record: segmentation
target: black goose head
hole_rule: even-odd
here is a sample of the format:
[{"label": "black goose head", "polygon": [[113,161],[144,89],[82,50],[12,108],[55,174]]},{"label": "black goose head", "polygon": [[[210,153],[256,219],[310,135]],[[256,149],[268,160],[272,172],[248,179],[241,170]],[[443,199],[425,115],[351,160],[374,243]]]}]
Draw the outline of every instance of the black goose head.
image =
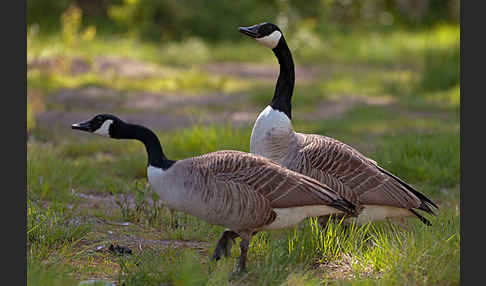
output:
[{"label": "black goose head", "polygon": [[272,49],[276,47],[283,38],[282,32],[275,24],[266,22],[247,27],[239,27],[240,32],[247,35],[252,38],[256,40],[263,45]]},{"label": "black goose head", "polygon": [[112,114],[98,114],[88,121],[72,124],[71,128],[77,130],[94,133],[95,134],[116,139],[133,139],[141,141],[145,145],[148,157],[148,165],[166,170],[176,162],[168,159],[163,152],[162,148],[156,134],[146,127],[139,125],[127,123]]},{"label": "black goose head", "polygon": [[122,125],[124,122],[116,116],[109,114],[99,114],[89,120],[79,123],[72,124],[71,128],[77,130],[89,132],[99,135],[113,138],[117,138],[116,134],[116,130],[118,126]]}]

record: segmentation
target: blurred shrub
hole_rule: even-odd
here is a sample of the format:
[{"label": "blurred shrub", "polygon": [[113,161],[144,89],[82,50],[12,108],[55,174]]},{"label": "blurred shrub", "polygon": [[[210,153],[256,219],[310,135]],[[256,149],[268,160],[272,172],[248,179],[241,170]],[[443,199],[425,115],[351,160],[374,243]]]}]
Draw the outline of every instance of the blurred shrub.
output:
[{"label": "blurred shrub", "polygon": [[460,49],[458,44],[452,49],[430,49],[425,53],[424,66],[421,81],[421,88],[426,91],[434,91],[445,90],[460,84]]},{"label": "blurred shrub", "polygon": [[35,128],[36,124],[35,116],[43,112],[45,108],[44,105],[43,101],[42,96],[39,92],[34,92],[36,91],[29,90],[27,94],[27,132],[31,131]]},{"label": "blurred shrub", "polygon": [[42,26],[43,32],[54,31],[59,30],[59,21],[60,17],[65,10],[75,1],[71,0],[28,0],[27,3],[27,22],[28,26],[35,24]]},{"label": "blurred shrub", "polygon": [[28,99],[27,101],[27,132],[30,132],[35,126],[35,119],[34,117],[32,105]]},{"label": "blurred shrub", "polygon": [[280,0],[244,0],[231,2],[220,0],[207,1],[199,0],[107,0],[103,1],[93,0],[30,0],[27,6],[27,26],[38,23],[42,32],[59,31],[59,22],[64,12],[74,5],[81,9],[83,17],[82,26],[96,26],[104,33],[117,32],[136,36],[148,40],[158,41],[163,40],[180,40],[194,36],[214,41],[221,40],[241,40],[241,36],[234,32],[238,26],[249,25],[266,21],[274,22],[290,33],[298,29],[300,24],[310,20],[315,22],[316,32],[325,33],[355,29],[387,29],[391,27],[421,28],[445,22],[459,24],[459,0],[371,0],[367,1],[349,0],[316,0],[302,1]]},{"label": "blurred shrub", "polygon": [[71,5],[61,16],[62,32],[62,36],[63,40],[68,46],[72,46],[76,39],[79,32],[80,27],[82,18],[82,10],[75,5]]},{"label": "blurred shrub", "polygon": [[80,39],[85,41],[89,41],[93,39],[96,34],[96,28],[93,26],[89,26],[81,32],[81,27],[83,15],[83,11],[76,5],[71,5],[61,16],[62,36],[63,42],[69,47],[74,46]]},{"label": "blurred shrub", "polygon": [[345,31],[351,29],[356,29],[371,28],[375,29],[401,26],[409,28],[423,28],[431,25],[448,22],[457,24],[459,21],[459,0],[371,0],[367,1],[351,0],[320,0],[319,26],[323,31],[336,30]]},{"label": "blurred shrub", "polygon": [[308,20],[303,21],[298,26],[293,33],[286,37],[292,48],[292,50],[296,57],[308,58],[312,56],[317,51],[323,52],[327,47],[321,36],[317,32],[316,26],[317,24],[315,20],[311,19],[306,19]]},{"label": "blurred shrub", "polygon": [[214,0],[210,2],[199,0],[183,0],[179,1],[157,0],[124,0],[120,5],[111,5],[108,9],[108,16],[120,27],[137,35],[146,40],[180,40],[190,36],[197,36],[204,37],[210,40],[218,40],[230,38],[235,38],[235,29],[241,25],[249,25],[269,19],[274,19],[276,15],[275,1],[262,1],[246,0],[229,3],[223,0]]}]

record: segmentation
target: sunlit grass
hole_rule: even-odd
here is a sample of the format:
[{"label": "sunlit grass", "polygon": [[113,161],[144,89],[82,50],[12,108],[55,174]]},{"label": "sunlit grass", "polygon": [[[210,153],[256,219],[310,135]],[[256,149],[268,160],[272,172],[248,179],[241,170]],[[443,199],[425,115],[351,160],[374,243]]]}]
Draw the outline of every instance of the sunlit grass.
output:
[{"label": "sunlit grass", "polygon": [[457,85],[449,89],[436,92],[428,92],[424,94],[423,99],[424,103],[428,105],[429,107],[432,106],[446,109],[459,110],[460,106],[460,87],[461,86]]},{"label": "sunlit grass", "polygon": [[90,72],[79,75],[71,75],[65,72],[44,72],[37,70],[29,71],[27,75],[27,81],[28,87],[44,91],[46,94],[61,88],[68,88],[73,89],[88,86],[99,86],[116,90],[121,92],[126,91],[172,92],[184,93],[187,95],[204,92],[225,92],[229,93],[244,90],[251,86],[251,83],[225,76],[211,75],[203,71],[195,69],[187,70],[173,70],[162,75],[156,75],[148,77],[136,78],[109,73]]},{"label": "sunlit grass", "polygon": [[361,96],[398,96],[407,92],[413,88],[416,84],[417,78],[417,72],[410,69],[402,69],[404,68],[387,70],[379,69],[372,69],[363,67],[354,72],[343,72],[334,74],[320,84],[320,88],[323,93],[331,94],[335,97],[344,95]]},{"label": "sunlit grass", "polygon": [[[265,285],[293,285],[289,281],[301,281],[307,285],[318,285],[324,281],[336,283],[340,285],[357,284],[402,285],[457,284],[459,280],[459,247],[460,241],[458,217],[446,210],[433,220],[435,226],[427,227],[419,223],[413,223],[406,228],[385,223],[371,224],[360,226],[352,225],[346,230],[340,222],[328,224],[325,230],[321,230],[313,219],[291,230],[260,233],[254,237],[250,246],[248,274],[240,276],[228,276],[240,252],[234,247],[231,260],[224,259],[215,263],[208,262],[204,256],[187,250],[165,250],[158,254],[148,251],[122,262],[122,271],[118,281],[143,283],[147,285],[157,285],[164,282],[178,285],[182,279],[190,284],[206,285],[210,281],[219,285],[227,285],[229,279],[234,283]],[[341,270],[332,266],[340,261],[345,261]],[[337,280],[333,277],[340,274],[334,272],[344,272],[344,279]],[[434,257],[446,258],[437,263]],[[181,271],[185,275],[175,275]],[[138,262],[138,268],[133,264]],[[185,265],[182,270],[179,265]]]},{"label": "sunlit grass", "polygon": [[69,286],[74,285],[78,285],[78,281],[71,276],[68,267],[62,264],[48,264],[44,263],[41,259],[37,259],[27,255],[27,285],[33,286],[37,285],[42,286],[47,285],[60,286],[64,285]]},{"label": "sunlit grass", "polygon": [[438,26],[428,30],[418,31],[406,31],[395,30],[392,32],[377,33],[369,32],[364,33],[360,31],[354,33],[330,35],[320,35],[324,44],[320,48],[308,53],[306,58],[300,59],[303,61],[313,62],[317,61],[322,62],[360,63],[373,64],[400,65],[421,65],[422,61],[421,55],[427,50],[448,49],[456,46],[459,41],[460,32],[459,27],[453,26]]},{"label": "sunlit grass", "polygon": [[[459,147],[460,142],[459,129],[454,132],[440,132],[425,134],[409,134],[398,137],[386,136],[383,141],[378,143],[373,155],[375,159],[381,162],[383,167],[397,174],[403,174],[404,179],[411,182],[419,182],[435,193],[439,192],[441,188],[450,188],[459,184],[460,170],[460,160]],[[400,148],[401,152],[395,152],[396,148]]]},{"label": "sunlit grass", "polygon": [[[39,199],[50,199],[67,200],[71,195],[71,189],[105,193],[118,193],[124,191],[121,187],[127,179],[135,180],[139,178],[145,178],[147,157],[145,150],[141,142],[108,140],[87,134],[76,136],[71,134],[72,141],[66,141],[66,137],[62,138],[56,137],[44,138],[52,143],[29,142],[28,146],[27,159],[27,183],[29,194]],[[195,126],[195,127],[169,133],[160,133],[160,140],[167,156],[177,160],[214,151],[226,149],[248,151],[249,134],[250,130],[244,130],[232,129],[228,126],[222,128]],[[78,141],[79,137],[83,141]]]},{"label": "sunlit grass", "polygon": [[[29,138],[27,145],[28,247],[28,285],[76,285],[78,281],[97,277],[130,285],[458,285],[460,272],[459,117],[460,92],[458,65],[459,27],[439,26],[423,31],[398,31],[377,34],[317,35],[288,35],[289,46],[294,50],[296,64],[322,64],[323,72],[316,80],[304,84],[297,81],[293,101],[293,124],[296,131],[326,135],[348,143],[418,189],[440,205],[437,217],[428,217],[433,225],[428,228],[415,219],[403,224],[378,223],[345,229],[340,222],[331,222],[325,230],[320,230],[313,220],[307,220],[293,229],[258,233],[251,242],[248,260],[248,274],[232,276],[239,253],[238,244],[234,244],[231,257],[210,263],[210,256],[223,227],[211,225],[194,217],[179,212],[171,213],[149,191],[146,184],[146,153],[141,142],[108,139],[36,123],[33,115],[41,109],[53,108],[52,103],[43,107],[28,100]],[[26,81],[30,90],[49,96],[52,91],[90,86],[101,86],[124,94],[130,91],[171,92],[189,96],[212,92],[223,93],[244,92],[249,94],[248,104],[259,111],[267,105],[273,94],[274,84],[206,72],[199,66],[216,61],[276,62],[270,50],[247,38],[237,43],[231,42],[212,44],[196,39],[178,43],[152,44],[129,38],[110,38],[97,35],[91,39],[75,39],[69,44],[58,35],[48,37],[28,34],[28,59],[60,59],[60,64],[51,70],[29,70]],[[171,131],[156,130],[167,157],[177,160],[225,149],[248,151],[251,125],[238,128],[222,122],[214,125],[197,124]],[[149,62],[160,69],[152,74],[136,77],[92,70],[80,75],[70,74],[70,63],[75,58],[81,58],[91,64],[105,55]],[[349,96],[363,99],[335,117],[323,119],[309,116],[319,106],[341,101]],[[135,252],[132,256],[122,256],[93,251],[98,246],[116,242],[129,244]],[[72,193],[118,198],[117,204],[109,208],[91,203],[90,207],[80,207],[87,202]],[[157,242],[141,247],[138,241],[190,241],[210,243],[202,248],[160,246]],[[94,221],[94,217],[107,220],[130,222],[131,226],[115,226]],[[195,115],[196,107],[177,112]],[[367,104],[370,98],[384,101],[379,105]],[[308,39],[315,39],[309,46],[305,44]],[[131,203],[124,202],[123,198],[132,199]]]},{"label": "sunlit grass", "polygon": [[459,128],[458,114],[445,113],[432,110],[430,113],[417,111],[416,113],[400,105],[371,106],[362,104],[350,109],[342,116],[338,118],[331,118],[324,120],[308,120],[301,118],[303,116],[295,112],[294,114],[293,125],[295,130],[299,132],[320,134],[340,139],[342,141],[352,145],[357,144],[363,148],[370,148],[374,140],[380,141],[383,136],[405,136],[408,134],[415,134],[419,136],[426,134],[454,133],[458,132]]},{"label": "sunlit grass", "polygon": [[[35,58],[55,57],[59,55],[80,56],[93,59],[98,56],[104,55],[108,49],[112,55],[150,61],[165,64],[176,64],[180,65],[199,64],[215,61],[247,61],[258,62],[265,61],[270,62],[274,60],[270,51],[243,35],[241,42],[224,42],[217,44],[210,44],[195,38],[184,42],[155,44],[142,42],[132,38],[97,36],[88,41],[80,42],[79,45],[70,46],[65,43],[59,35],[45,36],[31,34],[28,38],[28,47],[27,56],[28,60]],[[392,32],[372,33],[359,32],[344,34],[315,35],[322,38],[319,45],[298,45],[299,39],[299,34],[287,36],[290,48],[295,50],[295,59],[301,63],[324,63],[329,62],[379,64],[418,64],[422,61],[421,56],[426,50],[447,49],[455,46],[459,40],[459,26],[437,26],[428,30],[418,31],[405,31],[396,30]]]},{"label": "sunlit grass", "polygon": [[[458,193],[447,198],[449,208],[440,209],[439,218],[431,218],[433,228],[428,228],[413,220],[412,225],[403,229],[383,223],[358,227],[354,225],[347,233],[340,224],[333,223],[323,232],[316,225],[305,222],[295,229],[258,234],[252,241],[248,261],[249,273],[232,281],[270,285],[281,285],[290,281],[303,281],[312,285],[318,282],[317,277],[322,281],[332,281],[341,285],[354,284],[393,284],[406,285],[410,283],[421,285],[449,283],[455,284],[458,279],[459,256]],[[136,188],[135,177],[143,176],[146,160],[142,145],[136,142],[116,142],[102,138],[94,137],[81,142],[59,141],[54,149],[39,149],[34,142],[27,151],[32,154],[43,153],[44,157],[35,157],[38,164],[46,163],[49,158],[61,156],[63,164],[53,161],[48,165],[54,174],[62,169],[64,174],[92,169],[93,173],[83,171],[87,177],[81,181],[73,176],[72,187],[82,189],[90,185],[109,189],[110,180],[106,181],[107,186],[95,182],[104,176],[110,179],[112,184],[118,181],[117,192],[128,194]],[[388,169],[411,181],[432,198],[443,197],[437,188],[449,187],[458,183],[458,155],[457,134],[444,131],[444,135],[418,137],[414,135],[384,138],[370,155]],[[149,285],[189,283],[189,285],[226,285],[239,253],[237,244],[233,249],[232,259],[224,259],[213,265],[205,254],[182,250],[161,249],[156,252],[149,249],[129,257],[121,257],[113,261],[112,257],[98,258],[119,266],[121,271],[112,278],[129,283]],[[165,134],[159,134],[166,153],[179,159],[221,149],[248,149],[249,130],[237,130],[226,127],[198,127]],[[209,255],[215,242],[223,228],[210,225],[193,217],[181,213],[177,213],[179,228],[169,229],[169,213],[161,211],[158,225],[160,229],[156,238],[207,241],[213,245],[207,250]],[[48,183],[56,187],[65,183],[49,174],[30,173],[31,178],[43,176]],[[83,277],[92,270],[80,261],[74,271]],[[135,220],[112,213],[113,219],[130,221],[148,227],[144,220]],[[342,273],[331,265],[344,263]],[[124,233],[143,235],[138,231],[131,231],[127,229]],[[343,126],[354,123],[350,120],[342,122]],[[107,162],[100,154],[106,154],[110,158]],[[33,188],[33,192],[42,192],[42,188]],[[335,280],[337,276],[343,276],[347,280]],[[178,271],[185,271],[185,276],[177,275]],[[144,185],[145,177],[140,179],[140,186]],[[57,188],[48,188],[46,192],[51,192]],[[186,265],[183,270],[177,265]],[[36,220],[30,219],[34,227]],[[65,164],[74,164],[67,168]],[[35,163],[28,159],[28,164]],[[57,252],[62,257],[64,252]]]},{"label": "sunlit grass", "polygon": [[[295,129],[302,132],[315,133],[331,136],[355,146],[387,169],[413,184],[424,193],[443,205],[438,218],[432,220],[433,228],[426,228],[414,221],[411,228],[399,229],[381,223],[375,228],[356,228],[347,236],[339,225],[331,224],[325,233],[306,223],[301,224],[296,231],[290,230],[258,234],[252,242],[249,257],[249,275],[234,279],[239,282],[272,285],[280,285],[297,281],[311,285],[325,281],[345,285],[393,284],[406,285],[410,283],[419,285],[457,283],[459,270],[456,263],[459,258],[458,192],[455,186],[459,184],[459,153],[458,118],[447,110],[438,109],[437,115],[396,109],[389,110],[378,106],[362,106],[349,110],[341,118],[322,121],[298,119],[300,115],[295,113]],[[34,201],[60,201],[75,204],[71,191],[99,194],[137,194],[145,191],[146,173],[146,155],[142,143],[111,140],[82,133],[59,135],[46,133],[41,139],[50,143],[33,140],[28,143],[28,197]],[[185,279],[199,283],[226,285],[239,253],[238,247],[234,247],[231,259],[221,261],[212,266],[206,265],[211,246],[206,254],[166,250],[154,253],[147,250],[123,261],[111,257],[99,258],[110,269],[119,267],[122,271],[113,270],[112,279],[148,285],[157,285],[161,283],[179,283],[176,262],[191,260]],[[168,132],[157,132],[165,152],[169,158],[181,159],[223,149],[248,151],[251,127],[238,129],[230,126],[199,126]],[[170,230],[172,216],[162,208],[155,220],[150,220],[154,209],[147,205],[140,204],[135,208],[126,205],[127,213],[123,214],[123,209],[109,213],[90,210],[84,211],[114,220],[128,221],[147,227],[159,229],[157,239],[170,239],[207,241],[214,244],[223,229],[182,213],[175,214],[180,227]],[[93,257],[87,254],[74,260],[71,272],[80,277],[88,277],[95,269],[86,262]],[[61,249],[56,250],[56,259],[63,259],[74,251],[74,244],[68,243]],[[34,246],[31,252],[39,259],[46,256],[49,247],[41,248]],[[125,233],[141,235],[139,231],[126,229]],[[50,245],[46,239],[39,245]],[[34,227],[36,220],[29,218]],[[44,131],[37,128],[34,134]],[[154,259],[165,254],[169,256]]]}]

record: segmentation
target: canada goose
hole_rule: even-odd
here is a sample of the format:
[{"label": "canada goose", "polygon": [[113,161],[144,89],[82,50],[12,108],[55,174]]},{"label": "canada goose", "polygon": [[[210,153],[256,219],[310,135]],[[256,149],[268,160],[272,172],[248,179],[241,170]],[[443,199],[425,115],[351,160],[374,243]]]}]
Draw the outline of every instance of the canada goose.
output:
[{"label": "canada goose", "polygon": [[[291,99],[293,92],[295,80],[294,64],[291,52],[280,29],[272,23],[262,23],[248,27],[240,27],[239,31],[271,49],[277,58],[280,66],[280,70],[273,98],[269,105],[258,115],[252,131],[250,142],[250,152],[267,157],[281,164],[290,169],[311,177],[329,186],[347,199],[359,203],[359,209],[358,224],[389,218],[416,216],[425,224],[430,225],[429,221],[418,213],[415,208],[434,215],[431,207],[438,208],[436,204],[408,184],[389,172],[380,167],[376,162],[368,158],[353,148],[335,139],[321,135],[297,133],[293,129],[291,121]],[[322,217],[320,221],[326,221],[328,217]]]},{"label": "canada goose", "polygon": [[210,223],[223,226],[227,228],[218,242],[213,258],[218,259],[223,255],[227,256],[233,239],[239,236],[242,240],[240,244],[241,251],[237,271],[244,271],[246,263],[246,255],[251,237],[256,231],[280,229],[292,226],[308,217],[338,213],[353,215],[355,211],[354,204],[342,198],[333,190],[313,179],[288,169],[263,157],[239,151],[218,151],[177,161],[169,159],[165,156],[157,136],[149,129],[143,126],[127,123],[113,115],[100,113],[88,121],[72,125],[73,129],[85,131],[117,139],[133,139],[141,141],[145,146],[148,157],[147,177],[151,187],[160,197],[163,204],[172,209],[187,213]]}]

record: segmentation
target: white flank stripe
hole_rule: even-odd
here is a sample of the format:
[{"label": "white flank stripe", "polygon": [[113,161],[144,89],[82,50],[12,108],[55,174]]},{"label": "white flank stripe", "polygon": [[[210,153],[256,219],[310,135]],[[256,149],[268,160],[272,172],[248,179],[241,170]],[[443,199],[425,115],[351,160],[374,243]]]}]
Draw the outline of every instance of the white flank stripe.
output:
[{"label": "white flank stripe", "polygon": [[310,206],[306,206],[286,208],[277,208],[273,209],[277,215],[276,219],[270,224],[262,228],[265,230],[274,230],[281,229],[294,226],[303,220],[308,217],[322,216],[332,214],[342,213],[342,212],[332,207],[324,205],[312,205]]},{"label": "white flank stripe", "polygon": [[[363,205],[364,208],[358,217],[357,222],[359,225],[368,223],[369,222],[378,221],[387,219],[414,216],[414,214],[407,209],[403,208],[395,207],[391,206],[369,205]],[[351,218],[346,221],[350,221],[356,218]]]}]

